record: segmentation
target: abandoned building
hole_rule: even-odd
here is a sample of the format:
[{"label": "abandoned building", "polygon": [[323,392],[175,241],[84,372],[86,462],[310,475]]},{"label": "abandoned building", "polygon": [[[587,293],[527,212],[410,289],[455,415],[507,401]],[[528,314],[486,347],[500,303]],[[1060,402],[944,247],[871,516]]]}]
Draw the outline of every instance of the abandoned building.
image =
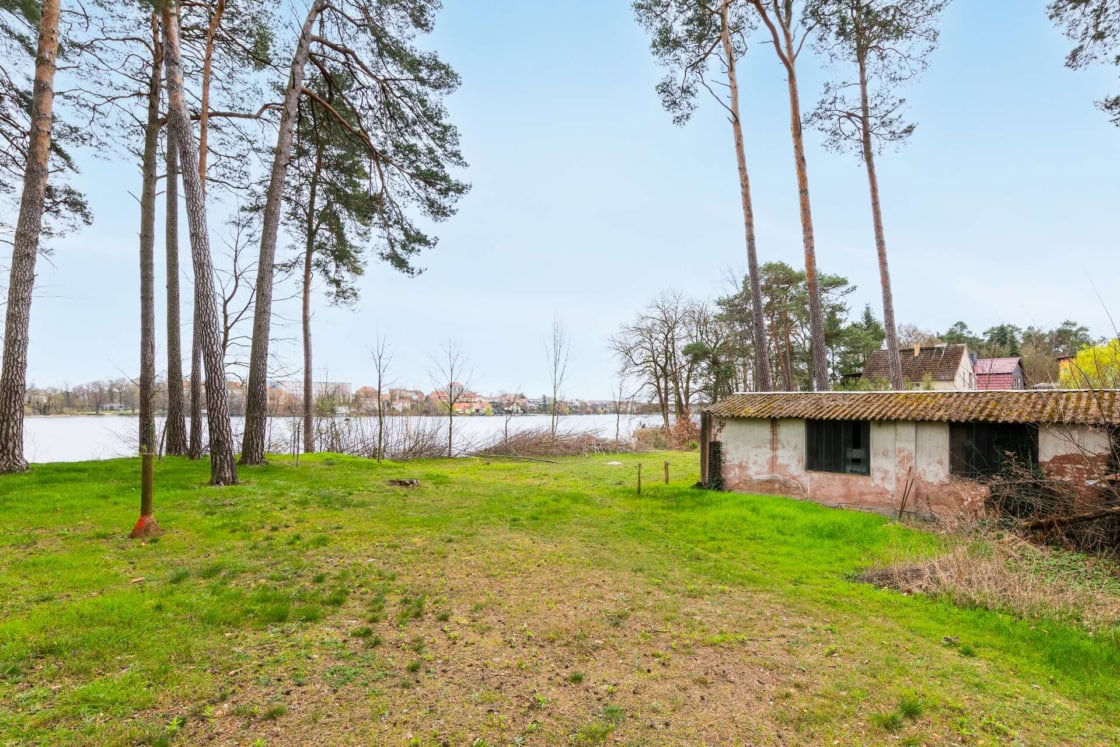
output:
[{"label": "abandoned building", "polygon": [[951,391],[760,393],[736,394],[706,408],[701,423],[701,473],[705,484],[717,479],[724,489],[810,499],[823,504],[895,513],[904,502],[908,512],[931,515],[976,510],[988,495],[985,477],[999,473],[1013,460],[1040,468],[1044,474],[1083,486],[1115,470],[1113,441],[1120,423],[1120,390],[1022,390],[1014,391]]},{"label": "abandoned building", "polygon": [[[973,367],[974,359],[964,344],[916,345],[911,348],[900,349],[899,354],[903,377],[908,386],[937,390],[968,390],[976,388],[976,377]],[[885,383],[890,381],[888,350],[877,350],[872,353],[865,362],[861,376],[864,381],[875,383]]]}]

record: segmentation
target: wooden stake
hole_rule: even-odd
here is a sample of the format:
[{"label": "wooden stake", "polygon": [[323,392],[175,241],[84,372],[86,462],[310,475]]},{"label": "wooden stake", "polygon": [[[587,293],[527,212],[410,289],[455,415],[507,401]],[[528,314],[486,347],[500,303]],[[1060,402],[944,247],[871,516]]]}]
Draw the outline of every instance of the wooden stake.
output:
[{"label": "wooden stake", "polygon": [[664,480],[666,485],[668,485],[670,481],[669,471],[670,465],[670,461],[664,461]]},{"label": "wooden stake", "polygon": [[640,462],[637,466],[637,494],[641,495],[642,466]]}]

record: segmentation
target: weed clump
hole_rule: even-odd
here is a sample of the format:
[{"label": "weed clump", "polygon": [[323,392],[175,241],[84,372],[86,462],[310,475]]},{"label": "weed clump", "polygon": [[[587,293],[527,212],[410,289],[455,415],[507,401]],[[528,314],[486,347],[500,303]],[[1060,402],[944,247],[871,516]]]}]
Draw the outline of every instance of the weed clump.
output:
[{"label": "weed clump", "polygon": [[901,714],[897,711],[892,711],[887,713],[874,714],[871,719],[874,725],[883,730],[892,733],[900,731],[904,726],[904,720]]},{"label": "weed clump", "polygon": [[275,704],[268,707],[261,715],[261,719],[268,721],[275,720],[287,714],[288,710],[287,706],[283,704]]},{"label": "weed clump", "polygon": [[386,601],[384,593],[377,593],[367,604],[368,613],[367,617],[367,621],[371,623],[376,623],[381,622],[384,618],[384,612]]},{"label": "weed clump", "polygon": [[396,619],[398,626],[403,627],[413,620],[419,620],[424,616],[425,598],[423,595],[410,595],[402,598],[400,606],[398,610]]}]

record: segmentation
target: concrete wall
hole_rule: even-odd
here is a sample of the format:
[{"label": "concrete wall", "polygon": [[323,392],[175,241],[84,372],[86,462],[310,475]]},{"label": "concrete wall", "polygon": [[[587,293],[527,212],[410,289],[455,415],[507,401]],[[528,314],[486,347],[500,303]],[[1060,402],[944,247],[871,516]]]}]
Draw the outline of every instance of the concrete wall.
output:
[{"label": "concrete wall", "polygon": [[713,425],[713,437],[722,442],[724,487],[731,490],[808,498],[824,504],[896,513],[902,496],[906,495],[908,512],[933,513],[949,509],[973,508],[983,500],[984,492],[973,482],[949,477],[948,425],[944,423],[872,422],[870,428],[870,474],[866,476],[806,470],[805,420],[717,419]]},{"label": "concrete wall", "polygon": [[[725,489],[806,498],[828,505],[853,507],[895,514],[905,496],[906,510],[928,515],[977,511],[989,493],[982,483],[950,474],[949,423],[900,421],[870,423],[870,472],[868,476],[806,471],[806,429],[804,420],[721,419],[713,418],[711,438],[722,441],[723,477]],[[1042,425],[1039,437],[1040,466],[1050,475],[1082,484],[1103,473],[1111,454],[1109,435],[1101,429],[1079,426]]]},{"label": "concrete wall", "polygon": [[[1111,439],[1105,430],[1085,426],[1063,425],[1042,425],[1039,431],[1039,464],[1048,475],[1083,485],[1108,473],[1112,455]],[[1083,492],[1082,498],[1091,498],[1091,488]]]}]

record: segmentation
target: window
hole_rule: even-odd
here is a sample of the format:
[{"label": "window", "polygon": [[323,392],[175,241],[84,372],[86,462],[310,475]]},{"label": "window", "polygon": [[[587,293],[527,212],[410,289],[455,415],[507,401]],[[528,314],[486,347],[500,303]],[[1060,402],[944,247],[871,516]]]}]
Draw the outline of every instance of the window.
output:
[{"label": "window", "polygon": [[869,475],[870,449],[870,423],[866,421],[833,421],[807,420],[806,425],[807,459],[806,464],[808,470],[864,475]]},{"label": "window", "polygon": [[1038,429],[1036,425],[1025,424],[971,423],[950,423],[950,470],[952,474],[970,477],[997,474],[1013,463],[1037,466],[1039,455]]}]

